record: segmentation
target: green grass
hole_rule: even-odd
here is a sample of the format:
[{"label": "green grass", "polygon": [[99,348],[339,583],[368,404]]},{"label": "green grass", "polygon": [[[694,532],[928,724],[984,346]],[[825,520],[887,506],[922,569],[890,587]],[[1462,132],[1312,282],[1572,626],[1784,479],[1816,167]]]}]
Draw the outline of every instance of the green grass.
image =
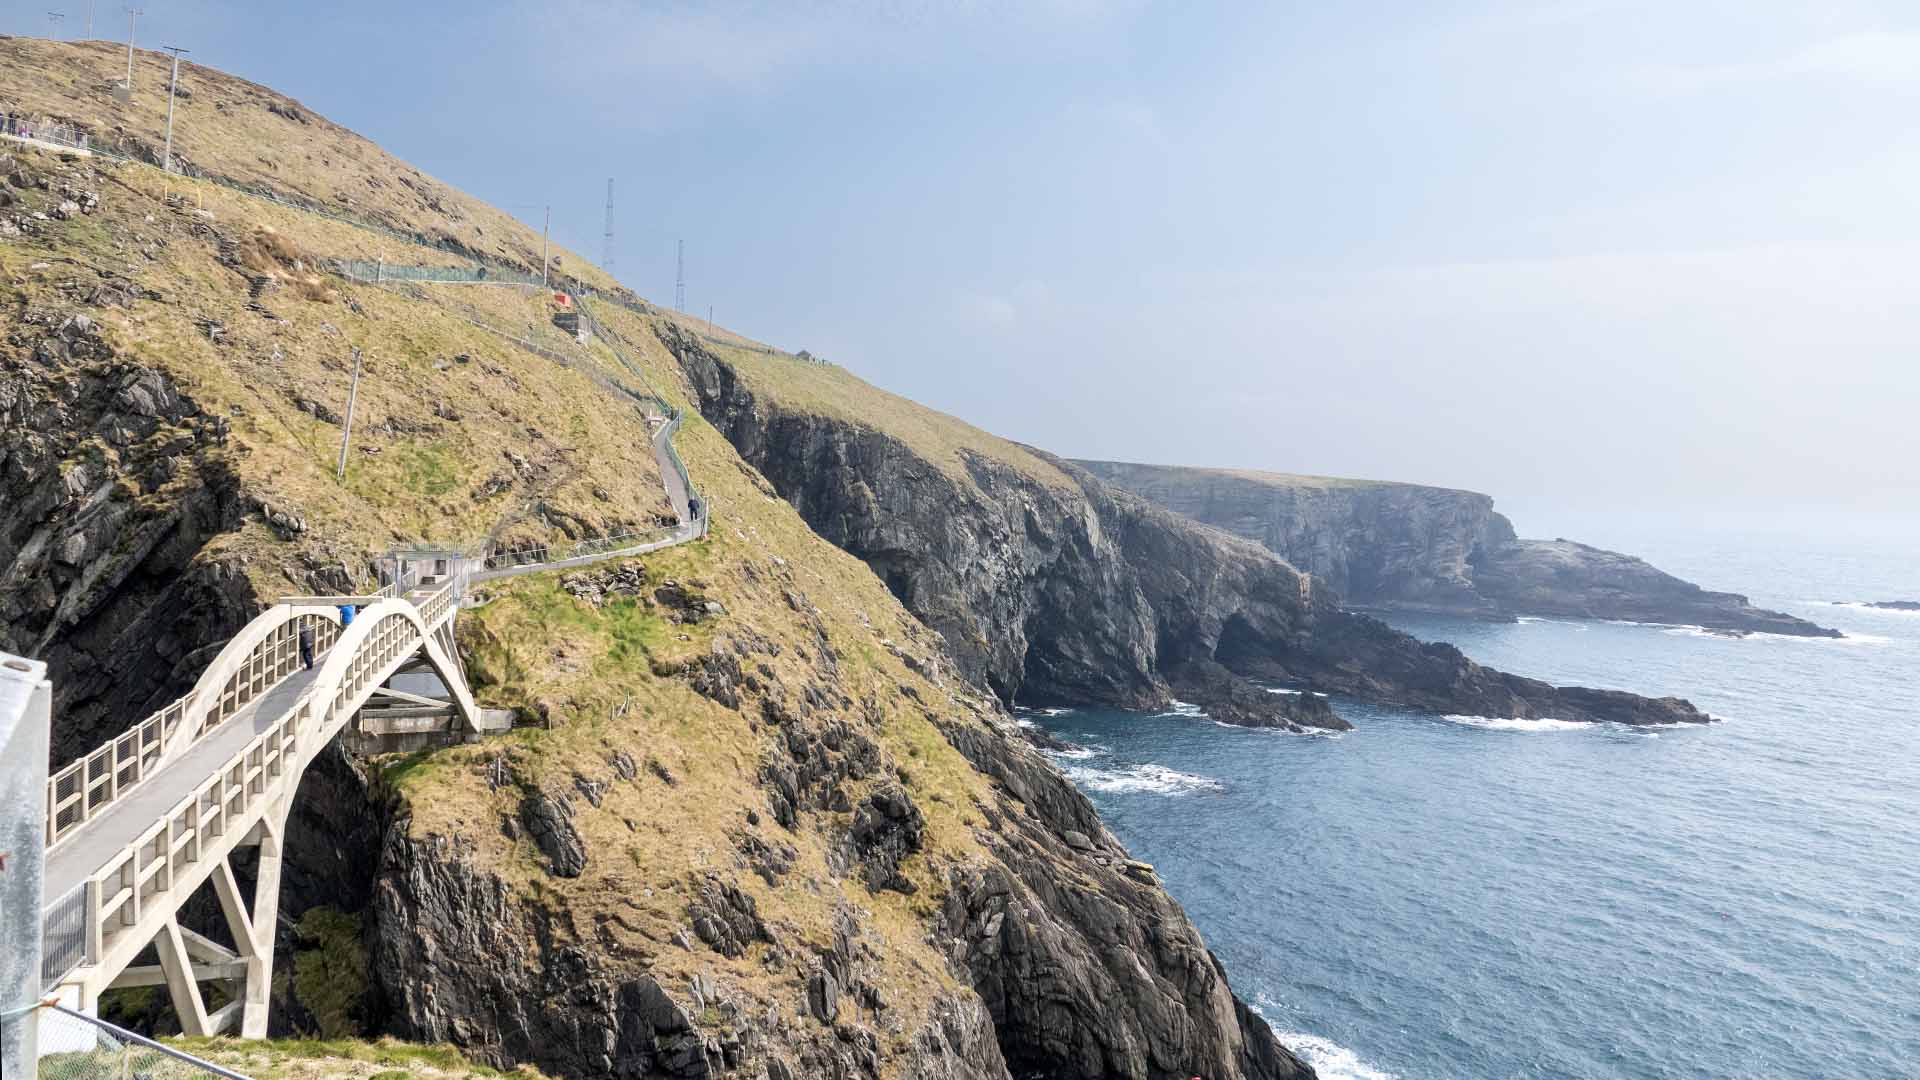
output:
[{"label": "green grass", "polygon": [[537,1077],[542,1075],[528,1068],[506,1073],[471,1061],[452,1046],[402,1043],[396,1040],[310,1039],[241,1040],[227,1037],[178,1037],[165,1042],[183,1051],[263,1080],[302,1080],[325,1077],[351,1077],[361,1080],[412,1078],[418,1076],[483,1077]]},{"label": "green grass", "polygon": [[370,986],[367,954],[363,939],[360,916],[317,906],[304,913],[296,929],[300,945],[294,956],[293,990],[297,999],[313,1016],[321,1038],[339,1038],[359,1033],[364,1028],[366,999]]}]

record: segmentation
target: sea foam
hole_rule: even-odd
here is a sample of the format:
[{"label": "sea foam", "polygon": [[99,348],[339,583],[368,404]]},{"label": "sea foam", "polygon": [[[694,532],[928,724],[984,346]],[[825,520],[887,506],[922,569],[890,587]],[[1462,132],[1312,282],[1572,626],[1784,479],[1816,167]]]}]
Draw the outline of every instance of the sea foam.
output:
[{"label": "sea foam", "polygon": [[1321,1080],[1398,1080],[1397,1074],[1380,1069],[1364,1061],[1352,1051],[1328,1039],[1305,1033],[1276,1033],[1277,1039],[1313,1068]]},{"label": "sea foam", "polygon": [[1452,723],[1491,730],[1538,733],[1543,732],[1585,730],[1599,726],[1591,723],[1547,718],[1530,719],[1485,717],[1453,714],[1446,714],[1443,719]]},{"label": "sea foam", "polygon": [[1225,785],[1213,778],[1178,771],[1156,764],[1149,763],[1108,769],[1098,769],[1071,765],[1063,770],[1076,784],[1093,790],[1110,793],[1146,793],[1179,796],[1198,791],[1218,792],[1225,790]]}]

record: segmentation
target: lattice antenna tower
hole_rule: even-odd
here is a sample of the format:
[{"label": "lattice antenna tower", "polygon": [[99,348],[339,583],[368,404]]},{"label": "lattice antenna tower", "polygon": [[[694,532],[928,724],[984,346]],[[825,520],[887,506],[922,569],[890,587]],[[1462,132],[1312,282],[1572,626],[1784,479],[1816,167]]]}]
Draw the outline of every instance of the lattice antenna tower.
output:
[{"label": "lattice antenna tower", "polygon": [[607,180],[607,196],[604,221],[602,269],[611,273],[614,266],[614,257],[612,217],[613,213],[613,178]]},{"label": "lattice antenna tower", "polygon": [[677,240],[677,255],[675,305],[676,311],[685,311],[684,246],[684,239]]}]

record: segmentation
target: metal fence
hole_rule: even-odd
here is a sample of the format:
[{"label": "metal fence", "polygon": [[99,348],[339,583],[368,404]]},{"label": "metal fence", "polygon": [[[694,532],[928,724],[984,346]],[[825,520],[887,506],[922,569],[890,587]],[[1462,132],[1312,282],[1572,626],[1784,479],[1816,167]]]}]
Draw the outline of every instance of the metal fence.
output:
[{"label": "metal fence", "polygon": [[43,908],[42,935],[43,945],[41,975],[41,988],[50,988],[71,971],[89,961],[86,897],[84,882]]},{"label": "metal fence", "polygon": [[79,127],[8,114],[0,114],[0,134],[22,139],[93,153],[90,133]]},{"label": "metal fence", "polygon": [[477,263],[467,267],[416,266],[388,264],[383,261],[350,259],[335,261],[341,276],[372,283],[403,282],[464,284],[495,284],[525,286],[543,286],[539,275],[520,270],[492,267]]},{"label": "metal fence", "polygon": [[243,1075],[106,1022],[54,1004],[44,1003],[0,1018],[0,1023],[14,1029],[5,1033],[10,1044],[27,1034],[37,1046],[37,1065],[32,1074],[43,1080],[205,1080],[251,1080]]}]

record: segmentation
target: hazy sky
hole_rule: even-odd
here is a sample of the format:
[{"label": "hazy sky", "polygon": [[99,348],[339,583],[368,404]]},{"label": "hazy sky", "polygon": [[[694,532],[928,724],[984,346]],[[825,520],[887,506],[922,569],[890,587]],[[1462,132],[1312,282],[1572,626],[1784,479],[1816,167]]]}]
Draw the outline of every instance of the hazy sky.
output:
[{"label": "hazy sky", "polygon": [[[874,382],[1008,436],[1072,455],[1361,475],[1479,488],[1517,506],[1758,508],[1773,504],[1920,507],[1920,6],[1910,2],[1102,3],[1085,0],[927,4],[338,3],[306,5],[148,0],[141,41],[189,46],[196,58],[275,86],[442,178],[533,220],[552,201],[559,238],[597,257],[605,178],[616,178],[616,273],[648,297],[672,301],[674,239],[687,239],[688,306],[754,336],[833,359]],[[44,7],[65,5],[76,33],[86,0],[0,6],[0,30],[44,33]],[[98,35],[125,34],[117,3]]]}]

